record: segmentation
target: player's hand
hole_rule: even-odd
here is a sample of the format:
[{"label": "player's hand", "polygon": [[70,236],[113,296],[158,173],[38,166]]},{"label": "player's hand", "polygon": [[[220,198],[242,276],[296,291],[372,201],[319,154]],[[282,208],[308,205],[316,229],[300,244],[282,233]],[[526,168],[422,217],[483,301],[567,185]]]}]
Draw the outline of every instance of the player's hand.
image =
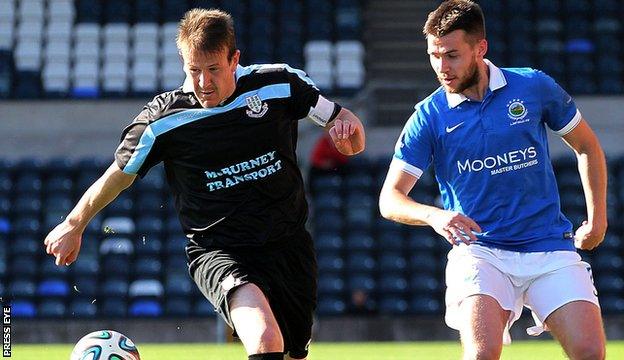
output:
[{"label": "player's hand", "polygon": [[583,221],[581,225],[576,231],[574,237],[574,243],[576,248],[584,250],[591,250],[595,248],[603,241],[606,231],[606,226],[599,226],[591,224],[587,221]]},{"label": "player's hand", "polygon": [[454,212],[445,210],[439,210],[430,216],[428,223],[436,232],[442,236],[452,245],[457,245],[462,242],[468,245],[476,241],[477,239],[473,232],[482,232],[480,226],[472,219],[458,212]]},{"label": "player's hand", "polygon": [[80,231],[66,221],[64,221],[53,229],[47,236],[44,241],[44,245],[46,246],[46,253],[55,257],[55,264],[58,266],[69,265],[77,259],[80,249],[82,237],[82,231]]},{"label": "player's hand", "polygon": [[355,122],[350,119],[345,119],[335,118],[333,125],[329,130],[329,133],[338,151],[343,154],[348,155],[353,155],[356,153],[355,149],[362,149],[364,145],[359,143],[361,136],[354,136],[359,129]]}]

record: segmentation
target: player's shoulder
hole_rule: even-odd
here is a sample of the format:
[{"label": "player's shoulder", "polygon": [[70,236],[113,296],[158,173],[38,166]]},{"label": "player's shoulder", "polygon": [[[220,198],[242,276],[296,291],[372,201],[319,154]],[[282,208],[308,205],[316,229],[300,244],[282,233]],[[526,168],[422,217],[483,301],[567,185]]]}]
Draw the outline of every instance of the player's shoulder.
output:
[{"label": "player's shoulder", "polygon": [[305,81],[309,78],[303,70],[293,67],[285,63],[275,63],[271,64],[256,64],[245,66],[241,66],[239,65],[236,71],[237,80],[245,80],[262,78],[268,81],[284,81],[293,77],[298,77]]},{"label": "player's shoulder", "polygon": [[189,99],[192,94],[186,93],[181,87],[176,89],[155,95],[152,100],[145,105],[140,115],[141,119],[150,123],[157,121],[175,112],[192,108]]},{"label": "player's shoulder", "polygon": [[531,81],[542,81],[549,76],[541,70],[529,67],[515,67],[513,68],[500,68],[504,75],[507,81],[524,81],[522,82]]},{"label": "player's shoulder", "polygon": [[447,104],[447,100],[445,92],[443,88],[439,87],[433,92],[425,98],[418,102],[414,107],[414,115],[418,114],[425,117],[432,116],[440,112],[441,106]]}]

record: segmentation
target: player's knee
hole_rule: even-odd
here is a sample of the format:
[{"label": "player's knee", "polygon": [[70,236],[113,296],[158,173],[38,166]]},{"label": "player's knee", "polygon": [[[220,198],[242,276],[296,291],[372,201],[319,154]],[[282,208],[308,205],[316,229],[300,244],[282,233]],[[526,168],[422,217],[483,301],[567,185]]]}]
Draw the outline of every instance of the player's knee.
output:
[{"label": "player's knee", "polygon": [[259,341],[260,343],[260,348],[264,349],[268,351],[282,351],[284,347],[283,340],[280,330],[277,328],[268,327],[261,333]]},{"label": "player's knee", "polygon": [[601,360],[605,359],[605,348],[602,343],[594,341],[576,341],[568,351],[570,358],[574,360]]}]

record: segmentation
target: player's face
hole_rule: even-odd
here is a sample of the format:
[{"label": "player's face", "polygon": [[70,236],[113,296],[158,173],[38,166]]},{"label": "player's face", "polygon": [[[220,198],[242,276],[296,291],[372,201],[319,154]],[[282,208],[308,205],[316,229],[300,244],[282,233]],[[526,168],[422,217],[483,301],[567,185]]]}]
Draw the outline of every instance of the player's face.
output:
[{"label": "player's face", "polygon": [[436,74],[438,80],[447,92],[452,93],[459,93],[463,92],[467,89],[478,84],[480,79],[479,77],[478,60],[482,60],[487,48],[487,43],[484,39],[478,40],[474,45],[467,41],[467,37],[464,30],[456,30],[442,37],[436,37],[432,35],[427,35],[428,52],[431,65]]},{"label": "player's face", "polygon": [[236,84],[234,74],[239,61],[240,52],[237,50],[230,60],[226,48],[216,53],[210,53],[196,50],[182,49],[182,55],[184,62],[184,70],[188,78],[192,79],[193,83],[194,94],[204,108],[209,108],[214,107],[220,104],[230,96],[234,92]]}]

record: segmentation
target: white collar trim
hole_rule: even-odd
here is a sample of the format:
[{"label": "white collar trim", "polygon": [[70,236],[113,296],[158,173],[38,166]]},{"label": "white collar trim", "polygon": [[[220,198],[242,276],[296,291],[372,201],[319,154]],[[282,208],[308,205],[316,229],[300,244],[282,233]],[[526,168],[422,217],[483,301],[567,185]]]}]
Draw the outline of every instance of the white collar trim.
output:
[{"label": "white collar trim", "polygon": [[[494,91],[506,86],[507,83],[502,71],[487,59],[484,59],[484,62],[488,65],[489,71],[489,90]],[[445,92],[449,108],[454,108],[469,99],[466,96],[460,93],[451,93]]]}]

